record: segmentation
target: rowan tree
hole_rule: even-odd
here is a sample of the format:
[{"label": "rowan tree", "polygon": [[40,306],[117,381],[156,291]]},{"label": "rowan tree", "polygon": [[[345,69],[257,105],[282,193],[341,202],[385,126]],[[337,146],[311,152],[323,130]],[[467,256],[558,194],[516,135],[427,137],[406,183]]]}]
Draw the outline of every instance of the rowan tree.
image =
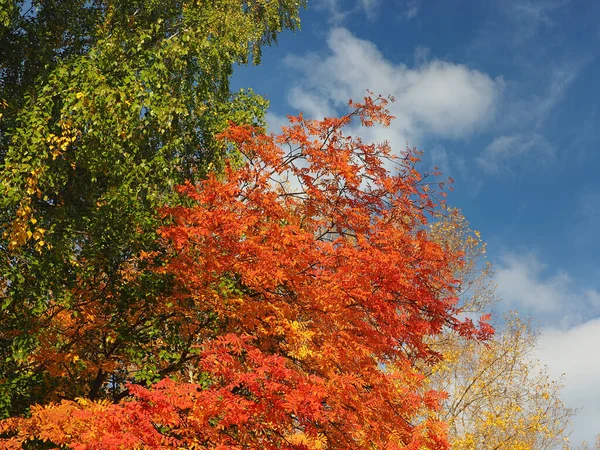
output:
[{"label": "rowan tree", "polygon": [[130,363],[142,368],[137,378],[155,379],[174,368],[188,348],[176,329],[164,328],[170,313],[156,307],[161,295],[170,288],[169,278],[146,269],[160,259],[160,253],[149,260],[142,255],[158,250],[156,230],[159,225],[158,208],[176,199],[172,186],[221,168],[229,150],[213,137],[231,121],[260,125],[267,102],[249,91],[230,93],[229,81],[234,65],[259,60],[261,47],[270,43],[283,28],[297,28],[300,0],[237,1],[69,0],[2,0],[0,7],[0,417],[24,413],[32,403],[78,397],[106,398],[108,385],[123,381]]},{"label": "rowan tree", "polygon": [[[32,407],[30,417],[4,420],[5,445],[18,447],[32,438],[77,448],[111,448],[320,449],[448,449],[445,424],[436,417],[443,393],[427,388],[421,365],[437,356],[428,343],[446,327],[467,338],[488,339],[493,331],[484,321],[476,328],[470,320],[458,320],[455,270],[464,254],[431,239],[427,224],[439,208],[433,188],[415,168],[418,158],[412,150],[395,160],[387,143],[368,144],[344,134],[342,129],[354,119],[366,126],[390,123],[385,99],[366,98],[363,104],[351,103],[352,114],[316,121],[292,117],[280,136],[270,136],[254,126],[232,126],[220,137],[244,156],[242,166],[227,165],[223,174],[209,174],[205,180],[180,186],[183,205],[162,208],[162,216],[171,223],[159,229],[169,259],[155,270],[172,278],[176,290],[164,294],[153,306],[153,315],[165,317],[165,327],[176,329],[189,348],[166,378],[149,387],[138,374],[141,366],[128,362],[126,383],[114,402],[79,400]],[[154,339],[157,348],[170,348],[160,332]],[[385,168],[391,158],[397,164],[392,174]]]}]

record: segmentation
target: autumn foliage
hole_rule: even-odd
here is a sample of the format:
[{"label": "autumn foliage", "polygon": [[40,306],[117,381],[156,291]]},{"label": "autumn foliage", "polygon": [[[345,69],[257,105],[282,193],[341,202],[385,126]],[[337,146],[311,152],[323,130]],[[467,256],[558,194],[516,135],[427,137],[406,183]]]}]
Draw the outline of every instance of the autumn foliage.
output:
[{"label": "autumn foliage", "polygon": [[[412,150],[395,159],[386,143],[370,144],[342,132],[354,120],[365,126],[391,123],[384,98],[365,99],[364,103],[351,103],[351,115],[317,121],[294,117],[277,137],[250,126],[231,126],[220,138],[244,156],[242,164],[229,164],[222,175],[212,174],[200,183],[179,186],[183,205],[161,210],[166,224],[159,232],[169,258],[154,270],[170,279],[176,288],[153,306],[190,347],[179,353],[178,365],[152,386],[136,379],[136,365],[122,366],[128,384],[103,387],[121,391],[115,401],[79,399],[32,407],[30,418],[11,418],[0,423],[4,447],[20,448],[23,442],[45,441],[78,449],[154,448],[265,449],[447,449],[446,427],[435,414],[445,394],[427,389],[421,369],[424,364],[433,364],[439,357],[426,343],[445,329],[452,329],[467,338],[488,338],[493,330],[483,321],[478,325],[458,320],[456,266],[461,264],[463,253],[432,239],[426,228],[440,196],[415,168],[419,156]],[[154,341],[166,347],[167,337],[159,334]]]}]

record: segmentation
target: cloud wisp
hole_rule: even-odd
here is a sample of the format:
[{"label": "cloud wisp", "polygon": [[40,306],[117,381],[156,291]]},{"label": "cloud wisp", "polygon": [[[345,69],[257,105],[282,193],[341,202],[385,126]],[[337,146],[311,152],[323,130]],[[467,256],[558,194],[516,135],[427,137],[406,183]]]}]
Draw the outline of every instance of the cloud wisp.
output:
[{"label": "cloud wisp", "polygon": [[510,171],[510,163],[515,160],[521,160],[528,157],[534,157],[543,165],[554,159],[554,150],[552,146],[544,137],[537,133],[534,132],[530,133],[519,133],[511,135],[505,135],[495,138],[483,151],[476,159],[479,166],[484,172],[491,174],[497,174],[506,171]]},{"label": "cloud wisp", "polygon": [[477,158],[477,162],[480,168],[488,174],[501,174],[512,173],[511,167],[516,164],[525,167],[522,163],[533,157],[547,165],[556,158],[556,148],[544,136],[544,127],[548,118],[553,112],[557,106],[566,96],[569,89],[584,66],[586,62],[566,64],[552,69],[541,84],[545,85],[543,94],[532,94],[524,97],[518,95],[517,91],[505,90],[506,94],[498,111],[496,128],[501,131],[500,135],[493,138]]},{"label": "cloud wisp", "polygon": [[568,273],[560,270],[549,273],[548,268],[534,253],[507,253],[502,256],[496,269],[495,280],[498,287],[497,292],[503,303],[509,309],[516,309],[524,313],[532,315],[541,324],[551,323],[562,328],[567,329],[583,322],[589,317],[600,312],[600,294],[596,290],[579,288]]},{"label": "cloud wisp", "polygon": [[350,16],[357,13],[365,14],[368,20],[374,20],[377,16],[380,5],[380,0],[357,0],[350,2],[343,2],[339,0],[319,0],[314,3],[317,10],[323,10],[327,12],[330,23],[339,25],[345,21]]}]

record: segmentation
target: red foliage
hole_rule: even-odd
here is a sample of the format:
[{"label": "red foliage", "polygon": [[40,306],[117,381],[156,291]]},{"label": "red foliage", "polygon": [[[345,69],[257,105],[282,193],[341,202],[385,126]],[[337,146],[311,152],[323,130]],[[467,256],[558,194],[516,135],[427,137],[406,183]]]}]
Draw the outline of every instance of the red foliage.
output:
[{"label": "red foliage", "polygon": [[[429,214],[438,206],[423,177],[415,168],[418,158],[413,150],[394,159],[387,144],[365,144],[359,139],[343,135],[342,130],[355,116],[366,126],[390,123],[384,99],[366,99],[363,104],[350,104],[356,111],[342,118],[313,121],[292,117],[280,136],[267,136],[255,128],[233,126],[222,136],[246,156],[243,168],[228,167],[224,175],[212,175],[201,184],[179,187],[188,205],[163,210],[173,223],[160,231],[175,255],[163,270],[173,275],[181,289],[178,294],[165,300],[164,307],[185,311],[190,305],[215,319],[195,340],[198,354],[191,381],[165,379],[149,389],[130,384],[130,397],[118,403],[65,402],[45,408],[34,407],[31,418],[4,421],[5,431],[15,433],[14,444],[33,437],[84,449],[134,448],[287,449],[448,449],[444,424],[437,421],[434,413],[443,394],[425,391],[417,363],[436,357],[425,342],[446,327],[453,327],[466,336],[485,338],[492,332],[490,326],[457,321],[454,269],[462,256],[430,240],[426,228]],[[395,174],[385,168],[393,163]]]}]

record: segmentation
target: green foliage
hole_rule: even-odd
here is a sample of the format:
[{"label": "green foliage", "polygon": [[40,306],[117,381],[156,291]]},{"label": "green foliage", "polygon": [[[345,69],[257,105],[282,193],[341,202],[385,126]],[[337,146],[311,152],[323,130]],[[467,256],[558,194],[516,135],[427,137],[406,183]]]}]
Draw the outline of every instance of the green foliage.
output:
[{"label": "green foliage", "polygon": [[[216,1],[102,0],[35,0],[27,11],[22,1],[0,0],[0,257],[0,417],[24,412],[31,403],[85,395],[92,398],[109,394],[109,381],[115,386],[134,370],[138,380],[152,381],[159,375],[180,369],[192,355],[192,337],[198,329],[210,327],[210,314],[204,311],[173,321],[180,312],[156,308],[165,292],[171,290],[170,279],[154,270],[162,264],[163,255],[156,243],[157,207],[174,201],[172,187],[186,179],[197,180],[236,156],[214,137],[230,122],[261,125],[267,102],[249,90],[231,94],[228,81],[234,65],[260,61],[261,47],[274,41],[279,31],[298,27],[298,11],[304,0]],[[49,347],[64,357],[58,361],[44,354]],[[93,319],[104,326],[91,329],[85,325]],[[63,329],[49,328],[60,316]]]}]

